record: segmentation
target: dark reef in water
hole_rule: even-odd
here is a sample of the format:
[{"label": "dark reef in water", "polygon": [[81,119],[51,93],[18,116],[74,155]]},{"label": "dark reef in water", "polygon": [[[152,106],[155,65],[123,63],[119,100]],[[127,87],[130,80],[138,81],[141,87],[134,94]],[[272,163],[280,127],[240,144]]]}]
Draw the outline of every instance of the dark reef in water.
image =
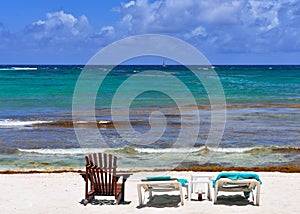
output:
[{"label": "dark reef in water", "polygon": [[[34,127],[45,127],[52,128],[50,127],[61,128],[74,128],[74,122],[72,121],[54,121],[56,122],[40,123],[31,125]],[[81,128],[91,128],[95,127],[96,124],[98,128],[114,128],[113,122],[111,121],[91,121],[82,123],[78,122],[76,125]]]}]

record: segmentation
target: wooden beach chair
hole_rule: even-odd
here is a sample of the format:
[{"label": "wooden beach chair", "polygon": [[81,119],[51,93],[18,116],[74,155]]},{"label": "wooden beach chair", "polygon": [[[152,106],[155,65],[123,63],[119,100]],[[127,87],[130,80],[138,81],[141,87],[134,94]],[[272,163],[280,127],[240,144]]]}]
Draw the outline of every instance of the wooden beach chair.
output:
[{"label": "wooden beach chair", "polygon": [[256,205],[259,206],[260,200],[260,190],[261,180],[260,180],[258,175],[253,173],[231,172],[223,172],[222,174],[221,172],[213,182],[214,192],[214,203],[217,203],[217,199],[218,193],[219,191],[228,192],[244,192],[245,197],[247,198],[252,194],[254,201],[254,197],[253,192],[255,189],[256,193]]},{"label": "wooden beach chair", "polygon": [[93,153],[85,156],[86,163],[85,182],[86,180],[85,189],[85,196],[84,205],[86,205],[96,196],[114,196],[117,204],[122,200],[124,195],[124,182],[119,180],[124,180],[119,178],[116,174],[117,162],[117,157],[110,154],[100,153]]}]

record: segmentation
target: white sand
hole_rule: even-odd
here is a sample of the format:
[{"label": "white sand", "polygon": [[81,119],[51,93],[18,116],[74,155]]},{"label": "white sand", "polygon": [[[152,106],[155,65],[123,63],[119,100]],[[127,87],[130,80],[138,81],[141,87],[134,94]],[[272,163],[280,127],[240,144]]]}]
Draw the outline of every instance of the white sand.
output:
[{"label": "white sand", "polygon": [[[236,203],[226,203],[214,205],[211,201],[206,200],[202,201],[186,201],[184,206],[172,204],[172,200],[169,202],[165,201],[168,207],[160,208],[146,206],[142,208],[137,208],[138,202],[136,183],[141,179],[151,175],[171,175],[175,177],[185,178],[189,179],[192,172],[139,172],[130,176],[126,183],[125,196],[125,201],[131,201],[131,203],[126,205],[91,205],[83,206],[80,202],[84,197],[84,181],[80,175],[76,173],[44,174],[26,174],[0,175],[0,204],[1,206],[0,213],[152,213],[215,213],[299,213],[300,189],[300,173],[274,173],[264,172],[258,173],[263,183],[261,187],[261,199],[260,206],[255,206],[250,203],[243,205]],[[204,173],[202,172],[198,174],[209,175],[215,175],[218,173]],[[178,194],[177,193],[165,193],[169,195]],[[167,196],[171,199],[173,197]],[[162,202],[161,206],[164,206]]]}]

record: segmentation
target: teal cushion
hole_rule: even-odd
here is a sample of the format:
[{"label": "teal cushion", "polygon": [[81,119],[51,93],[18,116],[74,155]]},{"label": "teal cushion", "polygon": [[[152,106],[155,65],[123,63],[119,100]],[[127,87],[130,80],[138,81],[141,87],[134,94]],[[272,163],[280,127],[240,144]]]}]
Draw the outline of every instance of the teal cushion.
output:
[{"label": "teal cushion", "polygon": [[186,183],[188,183],[187,179],[179,178],[181,179],[177,179],[180,184],[181,182],[181,186],[184,187]]},{"label": "teal cushion", "polygon": [[148,181],[156,181],[167,180],[171,180],[171,176],[148,176],[146,177]]},{"label": "teal cushion", "polygon": [[254,173],[244,172],[223,172],[219,174],[216,179],[212,181],[213,185],[214,188],[215,186],[216,181],[222,178],[228,178],[232,180],[245,179],[255,179],[260,182],[261,185],[262,183],[258,175]]}]

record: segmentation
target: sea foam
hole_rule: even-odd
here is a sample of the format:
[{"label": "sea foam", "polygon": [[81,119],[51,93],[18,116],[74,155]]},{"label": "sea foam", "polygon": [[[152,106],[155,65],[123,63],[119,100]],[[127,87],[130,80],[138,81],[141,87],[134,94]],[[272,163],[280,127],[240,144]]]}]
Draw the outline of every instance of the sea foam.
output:
[{"label": "sea foam", "polygon": [[23,121],[8,119],[4,119],[6,120],[0,120],[0,128],[6,128],[17,127],[30,126],[36,124],[49,123],[53,121]]}]

